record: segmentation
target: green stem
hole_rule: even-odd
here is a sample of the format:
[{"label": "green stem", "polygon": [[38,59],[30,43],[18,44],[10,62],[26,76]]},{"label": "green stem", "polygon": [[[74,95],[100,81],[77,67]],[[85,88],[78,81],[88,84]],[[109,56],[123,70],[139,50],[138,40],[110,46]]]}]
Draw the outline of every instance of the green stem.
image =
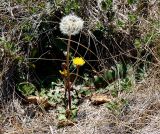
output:
[{"label": "green stem", "polygon": [[66,79],[64,79],[65,89],[64,102],[64,103],[66,107],[67,110],[68,101],[67,103],[67,83]]},{"label": "green stem", "polygon": [[71,87],[76,83],[78,76],[79,70],[79,66],[77,66],[76,76],[74,80],[74,82],[73,82]]},{"label": "green stem", "polygon": [[[79,70],[79,66],[77,66],[76,78],[74,79],[74,83],[73,81],[71,88],[76,82],[78,77]],[[78,92],[75,88],[75,90],[77,97],[78,98],[79,98],[78,93]]]},{"label": "green stem", "polygon": [[69,64],[69,55],[70,49],[71,39],[71,35],[69,35],[68,43],[67,48],[67,55],[66,59],[67,69],[67,85],[66,83],[67,88],[66,88],[68,92],[68,102],[69,110],[71,110],[71,100],[70,87],[70,77]]}]

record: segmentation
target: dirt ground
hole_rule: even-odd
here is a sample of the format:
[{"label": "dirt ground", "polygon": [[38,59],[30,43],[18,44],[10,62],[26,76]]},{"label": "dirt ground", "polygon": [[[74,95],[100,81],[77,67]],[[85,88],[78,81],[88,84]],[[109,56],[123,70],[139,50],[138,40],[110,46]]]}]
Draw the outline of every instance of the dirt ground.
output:
[{"label": "dirt ground", "polygon": [[3,104],[1,108],[0,119],[0,133],[3,134],[32,134],[30,133],[37,134],[160,134],[160,87],[159,85],[160,81],[159,74],[158,70],[155,70],[150,73],[150,75],[140,83],[136,84],[136,85],[131,93],[123,93],[119,94],[117,99],[123,98],[128,100],[128,105],[121,110],[120,114],[117,115],[113,113],[106,108],[106,104],[101,105],[97,106],[92,105],[89,99],[84,100],[84,101],[79,107],[77,122],[74,126],[70,126],[62,128],[57,128],[58,121],[56,118],[57,113],[55,109],[47,111],[40,112],[38,106],[32,104],[27,106],[21,104],[19,100],[15,99],[7,105]]}]

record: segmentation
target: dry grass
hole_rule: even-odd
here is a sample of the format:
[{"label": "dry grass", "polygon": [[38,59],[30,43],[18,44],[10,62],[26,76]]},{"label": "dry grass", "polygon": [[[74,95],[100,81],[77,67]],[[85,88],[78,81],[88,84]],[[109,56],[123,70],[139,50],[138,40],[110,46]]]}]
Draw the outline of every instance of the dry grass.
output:
[{"label": "dry grass", "polygon": [[71,127],[66,127],[58,129],[57,126],[58,121],[56,118],[56,113],[54,109],[52,110],[40,112],[38,106],[33,105],[25,106],[21,104],[18,100],[14,100],[8,105],[3,105],[1,109],[0,123],[1,127],[1,133],[8,134],[32,134],[30,133],[39,134],[44,134],[49,133],[56,134],[86,134],[84,133],[93,134],[102,134],[106,133],[111,134],[128,134],[126,133],[135,134],[159,134],[160,126],[160,87],[159,85],[160,81],[160,77],[159,79],[160,74],[159,67],[152,70],[147,78],[143,80],[143,82],[135,86],[132,93],[120,93],[117,99],[123,98],[128,100],[128,106],[122,110],[118,115],[114,114],[105,107],[105,105],[97,106],[93,106],[90,101],[86,99],[79,107],[78,117],[77,118],[78,123]]}]

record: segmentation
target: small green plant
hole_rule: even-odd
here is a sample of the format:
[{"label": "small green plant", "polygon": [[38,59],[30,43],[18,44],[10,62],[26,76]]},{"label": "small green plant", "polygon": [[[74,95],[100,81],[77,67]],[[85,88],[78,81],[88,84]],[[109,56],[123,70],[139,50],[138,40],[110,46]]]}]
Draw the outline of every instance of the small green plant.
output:
[{"label": "small green plant", "polygon": [[61,104],[59,103],[63,102],[63,95],[61,91],[60,90],[60,86],[59,88],[55,88],[55,90],[48,89],[46,92],[46,89],[42,89],[40,93],[39,92],[39,96],[41,96],[48,99],[49,102],[56,104]]},{"label": "small green plant", "polygon": [[133,80],[131,76],[129,76],[127,77],[123,79],[122,79],[121,83],[122,91],[131,91],[131,89],[133,86]]},{"label": "small green plant", "polygon": [[128,2],[128,4],[134,4],[138,1],[136,0],[127,0]]},{"label": "small green plant", "polygon": [[58,107],[57,111],[58,113],[58,120],[61,121],[65,120],[70,119],[73,121],[75,121],[77,116],[78,109],[77,106],[73,105],[71,111],[65,111],[67,110],[63,107]]},{"label": "small green plant", "polygon": [[98,0],[98,5],[101,10],[106,11],[110,10],[112,8],[113,0]]},{"label": "small green plant", "polygon": [[117,115],[121,114],[122,110],[127,106],[128,106],[128,101],[124,99],[122,99],[118,101],[113,101],[106,104],[106,106],[113,114]]},{"label": "small green plant", "polygon": [[78,12],[78,11],[80,8],[78,1],[79,0],[67,0],[67,2],[65,8],[65,14],[68,14],[72,12],[72,11],[77,12]]},{"label": "small green plant", "polygon": [[10,54],[11,55],[15,55],[16,53],[19,49],[13,42],[5,40],[4,38],[0,38],[0,44],[2,44],[2,46],[6,52]]},{"label": "small green plant", "polygon": [[121,64],[116,64],[116,66],[111,68],[112,69],[106,70],[104,70],[102,74],[98,75],[97,74],[94,78],[94,85],[98,88],[105,87],[109,84],[116,80],[117,79],[123,78],[126,74],[127,72],[127,65]]},{"label": "small green plant", "polygon": [[101,89],[106,91],[107,92],[109,91],[113,97],[117,97],[118,95],[118,93],[123,92],[128,92],[132,91],[132,89],[134,85],[135,81],[135,77],[132,71],[132,70],[131,66],[127,65],[125,66],[121,64],[117,64],[117,66],[115,67],[111,67],[113,68],[105,71],[104,71],[102,75],[100,76],[95,76],[94,79],[94,84],[96,88],[100,90]]},{"label": "small green plant", "polygon": [[73,123],[77,123],[76,122],[75,118],[76,120],[78,110],[77,107],[72,106],[72,109],[68,111],[69,110],[67,110],[63,107],[59,107],[57,111],[58,113],[57,117],[59,121],[58,124],[58,126],[56,127],[60,128],[66,126],[71,126],[75,124]]},{"label": "small green plant", "polygon": [[79,94],[84,97],[84,96],[88,96],[91,95],[92,91],[91,93],[91,90],[87,90],[82,88],[81,90],[80,88]]},{"label": "small green plant", "polygon": [[114,97],[118,97],[118,93],[123,92],[131,92],[134,85],[135,79],[135,78],[131,76],[127,76],[123,79],[121,79],[117,80],[107,87],[107,89],[112,93],[110,94]]},{"label": "small green plant", "polygon": [[19,83],[17,87],[17,88],[24,96],[28,96],[33,94],[34,92],[35,94],[36,88],[32,83],[28,82],[21,82],[23,83]]}]

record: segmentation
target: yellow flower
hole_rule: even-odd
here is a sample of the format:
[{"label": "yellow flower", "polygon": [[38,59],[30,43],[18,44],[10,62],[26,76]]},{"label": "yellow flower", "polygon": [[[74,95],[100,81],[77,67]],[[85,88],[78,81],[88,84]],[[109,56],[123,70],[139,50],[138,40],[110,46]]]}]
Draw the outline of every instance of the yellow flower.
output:
[{"label": "yellow flower", "polygon": [[66,77],[67,77],[67,70],[65,68],[63,71],[59,70],[60,74]]},{"label": "yellow flower", "polygon": [[73,64],[77,66],[82,66],[86,63],[85,62],[82,57],[77,57],[73,59]]}]

